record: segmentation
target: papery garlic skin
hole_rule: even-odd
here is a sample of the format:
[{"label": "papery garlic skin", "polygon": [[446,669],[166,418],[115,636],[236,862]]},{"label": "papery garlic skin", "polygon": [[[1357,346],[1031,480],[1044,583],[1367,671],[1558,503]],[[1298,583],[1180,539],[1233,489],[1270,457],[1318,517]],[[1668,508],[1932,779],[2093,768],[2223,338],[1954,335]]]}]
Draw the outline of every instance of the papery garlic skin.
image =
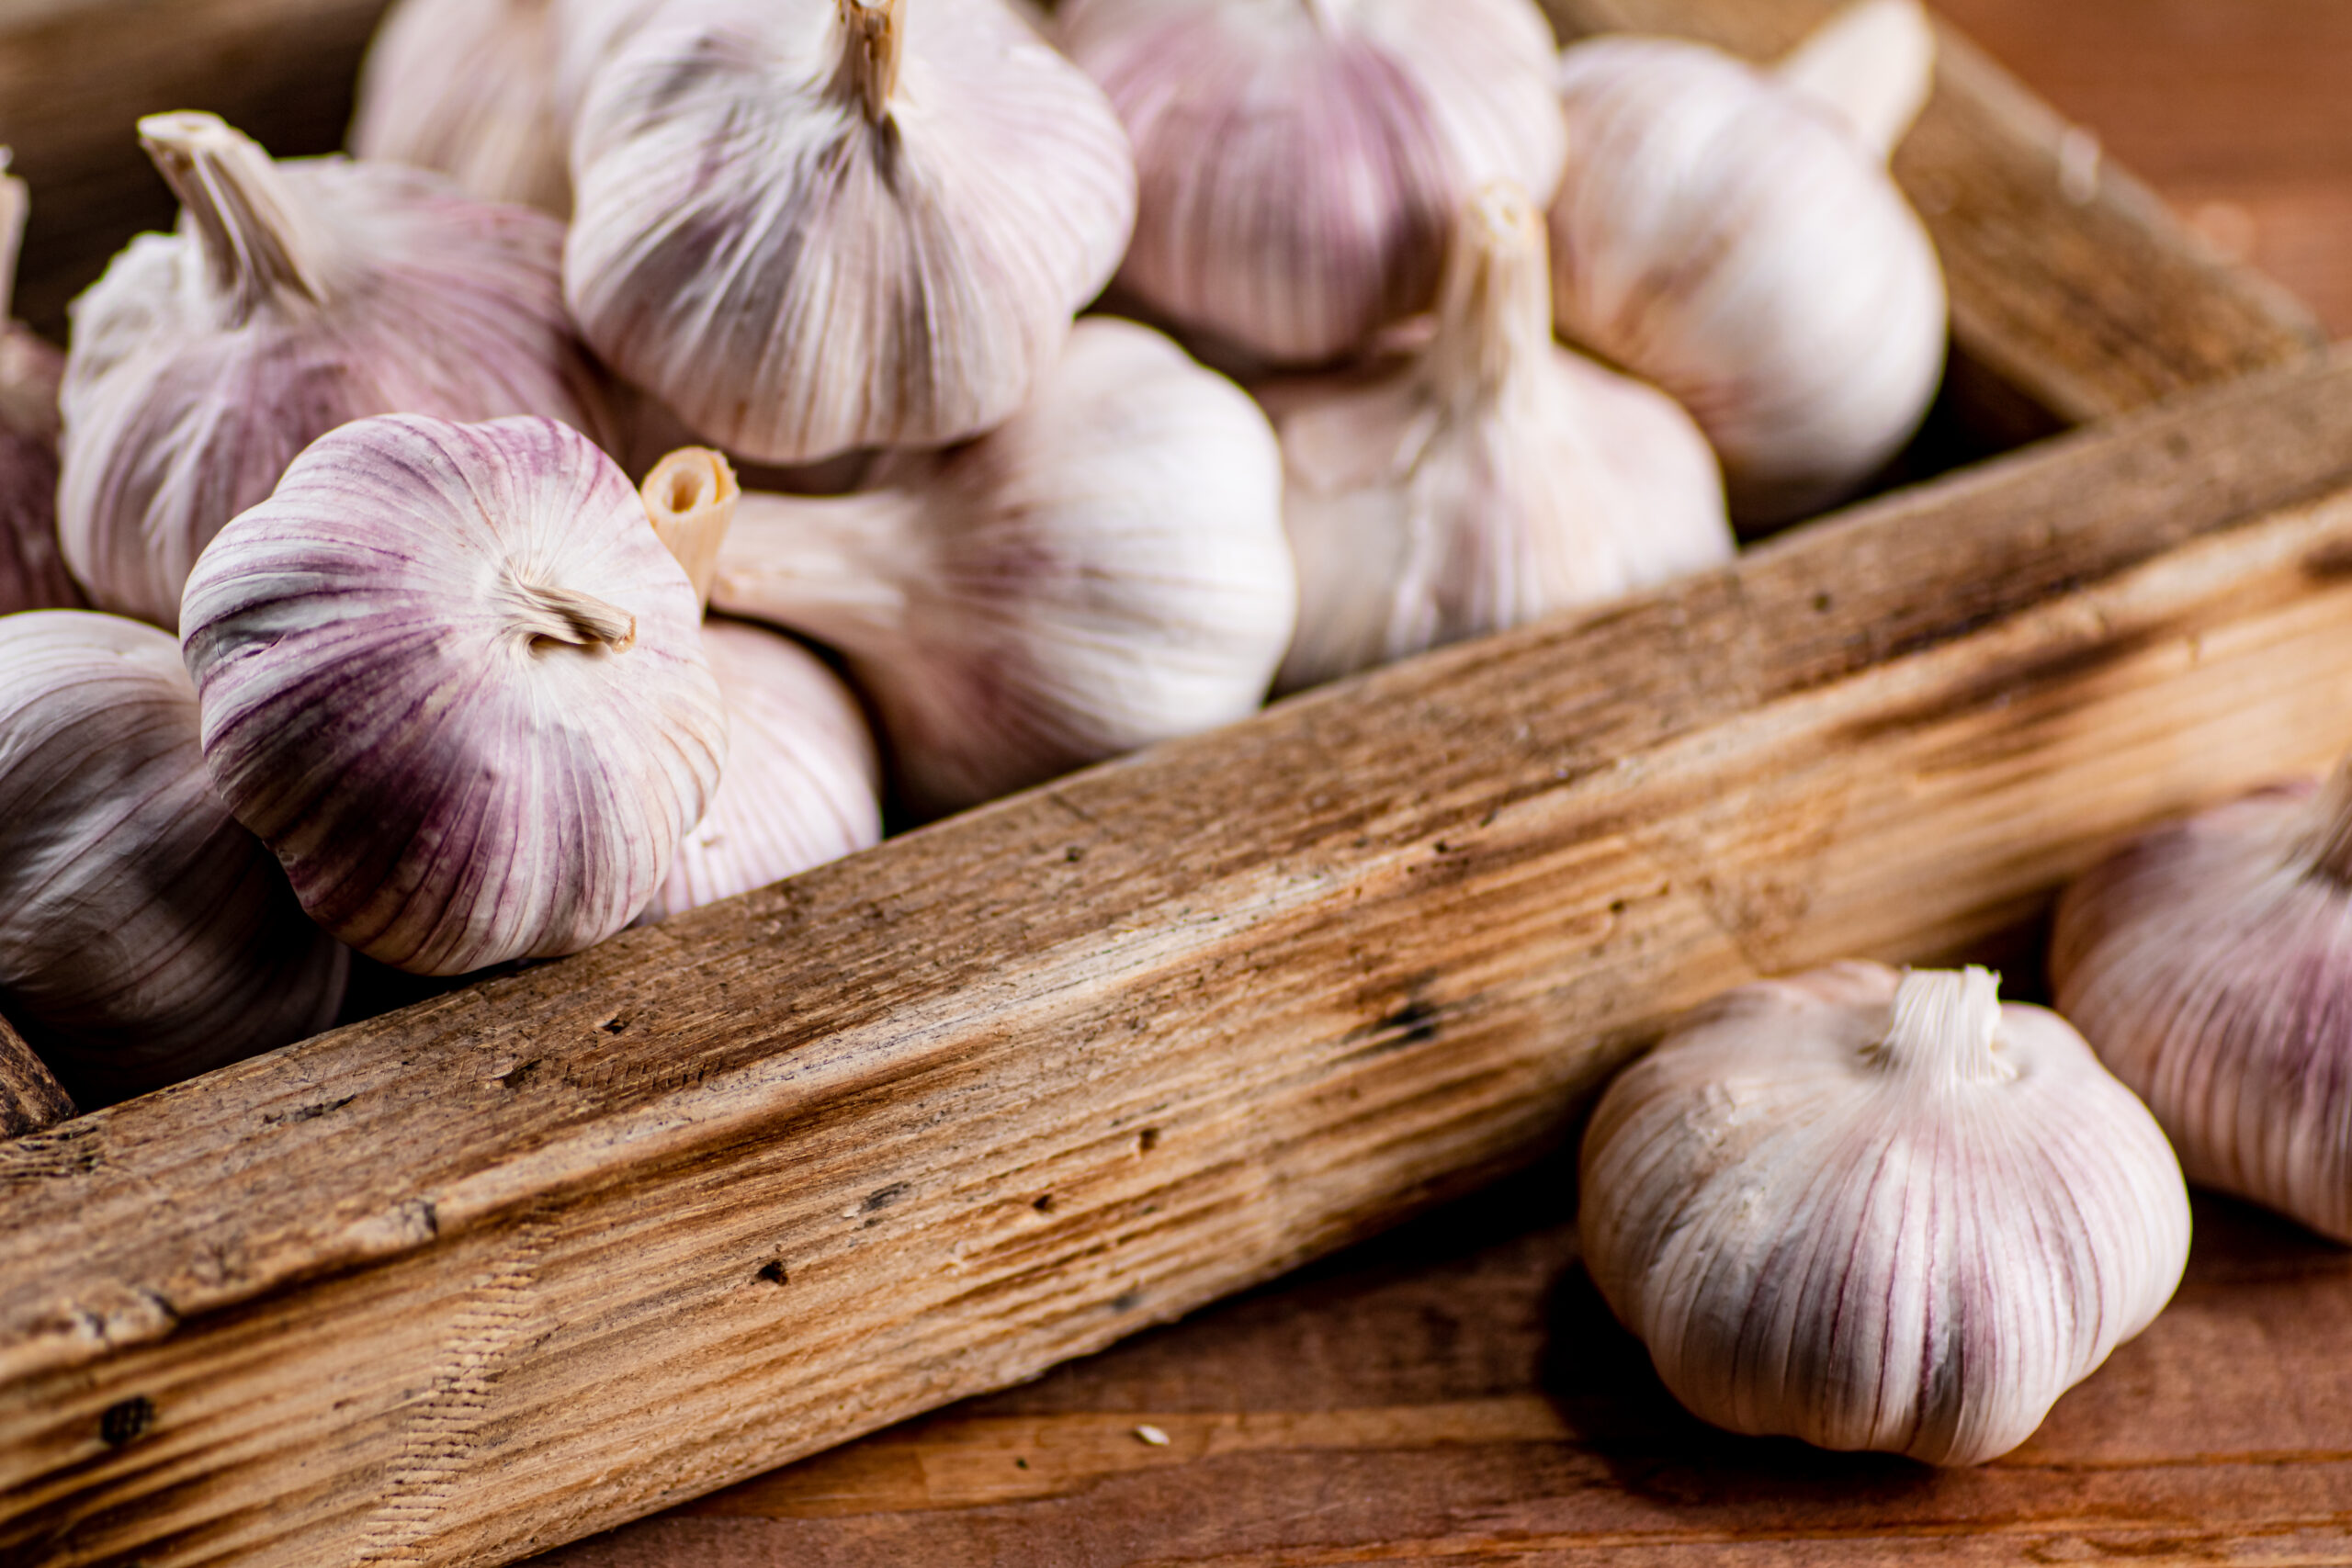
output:
[{"label": "papery garlic skin", "polygon": [[595,75],[573,141],[577,209],[565,261],[568,298],[588,340],[618,372],[662,397],[706,439],[758,461],[801,464],[859,446],[934,446],[980,434],[1013,415],[1059,351],[1075,314],[1112,276],[1133,224],[1135,172],[1124,133],[1099,90],[994,0],[707,0],[656,15]]},{"label": "papery garlic skin", "polygon": [[12,317],[10,310],[20,245],[28,212],[28,191],[22,181],[6,174],[10,150],[0,146],[0,615],[33,608],[80,608],[85,602],[64,565],[56,528],[59,422],[58,398],[64,356]]},{"label": "papery garlic skin", "polygon": [[877,467],[871,493],[818,501],[747,493],[721,556],[712,600],[718,610],[792,628],[841,651],[880,722],[899,793],[914,810],[932,815],[977,804],[1141,746],[1231,722],[1258,708],[1294,626],[1297,587],[1280,517],[1280,457],[1266,419],[1237,387],[1194,363],[1159,333],[1121,321],[1082,321],[1027,409],[990,435],[946,453],[893,455]]},{"label": "papery garlic skin", "polygon": [[1739,1433],[1792,1436],[1827,1449],[1898,1451],[1937,1465],[1976,1464],[2024,1442],[2059,1396],[2153,1320],[2178,1285],[2189,1241],[2189,1210],[2178,1167],[2149,1111],[2106,1072],[2064,1020],[2042,1009],[1998,1002],[1993,976],[1850,963],[1733,990],[1691,1016],[1611,1084],[1582,1146],[1579,1223],[1588,1269],[1619,1319],[1645,1342],[1665,1384],[1697,1416]]},{"label": "papery garlic skin", "polygon": [[1672,394],[1696,419],[1722,457],[1733,515],[1745,524],[1772,524],[1810,513],[1849,495],[1898,451],[1925,415],[1940,380],[1949,331],[1946,290],[1931,239],[1886,172],[1883,152],[1815,97],[1763,71],[1699,44],[1656,38],[1601,38],[1573,45],[1562,56],[1559,82],[1573,152],[1551,215],[1555,315],[1562,336]]},{"label": "papery garlic skin", "polygon": [[356,417],[398,411],[465,421],[537,413],[602,437],[606,427],[602,375],[574,336],[561,302],[559,266],[563,228],[549,215],[465,198],[440,176],[403,167],[327,159],[278,164],[211,116],[186,114],[142,120],[142,137],[184,198],[180,231],[139,238],[73,306],[74,331],[62,394],[64,426],[59,525],[66,563],[99,607],[175,627],[182,587],[199,551],[230,518],[267,497],[293,457],[318,436]]},{"label": "papery garlic skin", "polygon": [[1284,514],[1302,582],[1298,629],[1277,682],[1287,692],[1727,562],[1735,553],[1714,457],[1694,423],[1663,394],[1584,360],[1553,342],[1543,213],[1517,187],[1498,182],[1470,201],[1460,219],[1430,342],[1405,366],[1368,378],[1287,389],[1273,406],[1285,461]]},{"label": "papery garlic skin", "polygon": [[570,212],[569,127],[556,118],[553,75],[555,0],[399,0],[380,23],[362,67],[350,147],[358,158],[405,164],[447,174],[464,192],[481,200],[529,206],[563,217]]},{"label": "papery garlic skin", "polygon": [[2352,773],[2341,768],[2324,789],[2302,784],[2270,788],[2156,830],[2118,852],[2074,882],[2060,900],[2049,957],[2054,993],[2113,1072],[2145,1099],[2175,1146],[2190,1180],[2269,1206],[2340,1242],[2352,1243]]},{"label": "papery garlic skin", "polygon": [[349,954],[305,918],[270,852],[234,820],[212,790],[199,746],[197,700],[172,636],[144,624],[85,612],[51,609],[0,617],[0,1011],[24,1030],[84,1104],[110,1102],[304,1037],[332,1023],[345,992]]},{"label": "papery garlic skin", "polygon": [[311,918],[370,958],[414,974],[454,975],[506,960],[574,953],[627,927],[660,888],[675,846],[715,794],[727,747],[725,710],[702,648],[695,590],[654,534],[628,478],[582,435],[550,420],[518,419],[466,426],[411,415],[360,420],[319,439],[297,459],[268,501],[236,518],[209,547],[188,583],[182,643],[201,699],[204,754],[223,800],[278,855]]}]

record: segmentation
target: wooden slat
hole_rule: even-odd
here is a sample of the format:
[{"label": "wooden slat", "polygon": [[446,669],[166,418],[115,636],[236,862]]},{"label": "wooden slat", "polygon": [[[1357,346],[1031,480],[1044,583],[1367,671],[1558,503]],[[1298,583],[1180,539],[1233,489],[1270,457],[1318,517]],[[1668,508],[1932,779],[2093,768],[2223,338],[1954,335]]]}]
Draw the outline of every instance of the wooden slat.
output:
[{"label": "wooden slat", "polygon": [[947,823],[775,888],[0,1146],[0,1551],[71,1563],[495,1562],[559,1542],[1091,1350],[1470,1189],[1556,1142],[1600,1077],[1668,1014],[1736,980],[1844,954],[1946,957],[2026,917],[2108,837],[2352,745],[2352,365],[2228,388],[1806,531],[1674,591],[1418,660]]},{"label": "wooden slat", "polygon": [[0,1019],[0,1140],[22,1135],[72,1117],[75,1109],[70,1097],[42,1062],[4,1018]]}]

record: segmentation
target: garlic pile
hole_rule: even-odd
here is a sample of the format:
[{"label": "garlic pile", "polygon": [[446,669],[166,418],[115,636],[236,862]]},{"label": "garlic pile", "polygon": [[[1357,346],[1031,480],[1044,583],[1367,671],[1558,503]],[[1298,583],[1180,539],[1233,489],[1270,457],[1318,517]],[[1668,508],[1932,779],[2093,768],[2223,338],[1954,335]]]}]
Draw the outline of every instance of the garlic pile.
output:
[{"label": "garlic pile", "polygon": [[1588,1269],[1617,1316],[1646,1343],[1665,1384],[1697,1416],[1739,1433],[1792,1435],[1825,1448],[1889,1450],[1939,1464],[1973,1464],[2004,1453],[2029,1437],[2060,1394],[2148,1324],[2174,1292],[2186,1261],[2190,1218],[2179,1168],[2149,1111],[2103,1070],[2066,1021],[2042,1009],[2001,1003],[1987,971],[1904,973],[1852,963],[1736,989],[1690,1018],[1610,1086],[1582,1147],[1579,1223]]},{"label": "garlic pile", "polygon": [[516,203],[562,215],[570,211],[569,127],[556,117],[552,62],[558,0],[398,0],[380,25],[362,69],[350,146],[359,158],[405,164],[446,173],[468,194],[486,201]]},{"label": "garlic pile", "polygon": [[294,457],[317,436],[360,415],[398,411],[462,420],[542,413],[598,435],[605,431],[601,376],[576,342],[562,308],[558,267],[562,227],[546,215],[461,198],[440,177],[398,167],[326,160],[275,164],[252,142],[208,114],[172,114],[141,120],[141,136],[184,205],[178,234],[141,236],[75,304],[62,391],[63,434],[59,525],[67,565],[99,607],[175,626],[182,586],[198,552],[229,519],[267,496]]},{"label": "garlic pile", "polygon": [[863,446],[933,446],[978,434],[1012,416],[1059,351],[1073,315],[1112,276],[1134,220],[1134,170],[1124,133],[1095,86],[994,0],[701,1],[656,15],[594,74],[572,142],[576,204],[564,269],[569,300],[589,341],[617,372],[661,396],[703,437],[761,462],[802,463]]},{"label": "garlic pile", "polygon": [[1723,459],[1734,516],[1771,524],[1815,511],[1849,493],[1895,453],[1921,420],[1941,378],[1949,311],[1931,240],[1887,173],[1884,159],[1928,90],[1933,37],[1915,0],[1861,0],[1774,73],[1689,41],[1604,36],[1567,49],[1558,74],[1572,153],[1551,215],[1556,320],[1565,337],[1672,394],[1698,420]]},{"label": "garlic pile", "polygon": [[378,961],[415,974],[453,975],[512,958],[573,953],[627,927],[660,889],[676,843],[705,812],[726,754],[726,718],[701,643],[695,588],[649,525],[641,499],[618,468],[578,433],[547,419],[513,419],[469,426],[413,416],[380,416],[346,424],[304,450],[266,502],[240,515],[208,547],[187,584],[182,642],[200,698],[204,755],[222,799],[279,856],[307,912],[337,937]]},{"label": "garlic pile", "polygon": [[268,851],[232,818],[211,789],[199,748],[197,700],[174,638],[151,626],[85,612],[51,609],[0,617],[0,1012],[22,1029],[85,1104],[119,1099],[300,1038],[331,1023],[344,995],[349,955],[303,917]]},{"label": "garlic pile", "polygon": [[1286,467],[1284,514],[1302,584],[1299,625],[1278,682],[1289,691],[1729,560],[1734,552],[1714,457],[1690,419],[1660,392],[1606,371],[1554,344],[1543,214],[1515,186],[1493,184],[1464,209],[1447,265],[1433,339],[1403,368],[1372,379],[1285,391],[1274,409]]},{"label": "garlic pile", "polygon": [[916,810],[934,814],[978,803],[1148,743],[1234,721],[1257,708],[1293,629],[1296,589],[1280,516],[1280,456],[1264,417],[1244,394],[1153,332],[1124,321],[1084,320],[1021,414],[990,434],[956,450],[886,457],[868,493],[820,500],[747,494],[721,554],[712,601],[718,609],[795,629],[839,650],[878,714],[900,793]]},{"label": "garlic pile", "polygon": [[2174,1145],[2191,1180],[2270,1206],[2339,1241],[2352,1242],[2352,761],[2320,788],[2291,784],[2263,791],[2150,834],[2092,869],[2068,889],[2059,906],[2049,962],[2056,997],[2116,1075],[2145,1099]]},{"label": "garlic pile", "polygon": [[12,318],[10,310],[19,247],[28,211],[28,194],[22,181],[6,174],[10,152],[0,147],[0,615],[24,609],[79,607],[84,600],[66,570],[58,547],[56,523],[58,392],[63,360],[56,350]]},{"label": "garlic pile", "polygon": [[1477,187],[1502,178],[1546,198],[1559,180],[1566,143],[1550,81],[1556,53],[1549,26],[1530,0],[1064,0],[1057,17],[1062,45],[1105,88],[1134,141],[1141,194],[1134,242],[1120,274],[1122,285],[1158,313],[1277,364],[1326,361],[1362,345],[1378,328],[1429,305],[1456,214]]}]

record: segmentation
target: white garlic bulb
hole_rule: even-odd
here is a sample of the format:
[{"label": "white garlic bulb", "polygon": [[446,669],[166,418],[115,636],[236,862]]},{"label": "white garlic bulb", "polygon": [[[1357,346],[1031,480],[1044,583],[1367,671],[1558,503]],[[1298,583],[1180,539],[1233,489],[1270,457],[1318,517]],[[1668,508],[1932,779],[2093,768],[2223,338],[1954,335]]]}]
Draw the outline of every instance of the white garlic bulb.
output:
[{"label": "white garlic bulb", "polygon": [[1363,345],[1380,327],[1426,307],[1438,282],[1455,214],[1481,185],[1507,178],[1545,200],[1558,183],[1566,144],[1551,84],[1557,49],[1542,14],[1527,0],[1065,0],[1057,16],[1063,47],[1105,88],[1134,141],[1141,193],[1135,238],[1119,276],[1124,288],[1167,319],[1281,365],[1323,362]]},{"label": "white garlic bulb", "polygon": [[0,615],[25,609],[80,607],[85,602],[65,566],[59,546],[56,525],[59,423],[58,392],[62,372],[62,355],[12,317],[11,306],[18,254],[28,212],[28,194],[23,181],[8,175],[10,150],[0,146]]},{"label": "white garlic bulb", "polygon": [[349,145],[357,157],[410,164],[447,174],[466,193],[483,200],[532,206],[562,217],[570,212],[569,127],[558,119],[553,101],[556,0],[398,0],[380,23],[363,65]]},{"label": "white garlic bulb", "polygon": [[463,198],[440,176],[401,167],[328,159],[274,164],[257,146],[209,114],[172,114],[141,120],[141,135],[184,204],[179,232],[139,238],[73,307],[74,330],[62,389],[63,438],[59,524],[67,565],[100,607],[176,626],[182,585],[200,549],[232,517],[266,497],[295,456],[315,438],[356,417],[400,411],[465,421],[537,413],[604,435],[602,375],[573,335],[560,296],[560,223],[546,214]]},{"label": "white garlic bulb", "polygon": [[1612,1083],[1597,1109],[1581,1153],[1579,1223],[1588,1269],[1619,1319],[1645,1342],[1666,1386],[1698,1416],[1739,1433],[1791,1435],[1828,1449],[1898,1451],[1934,1464],[1973,1464],[2007,1452],[2029,1437],[2058,1397],[2152,1321],[2174,1292],[2185,1265],[2191,1221],[2179,1168],[2148,1111],[2106,1072],[2065,1021],[2041,1008],[2000,1003],[1989,972],[1895,971],[1851,962],[1733,990],[1689,1018]]},{"label": "white garlic bulb", "polygon": [[[1551,216],[1556,320],[1563,336],[1670,393],[1698,419],[1723,459],[1734,517],[1763,525],[1809,513],[1849,493],[1895,454],[1924,416],[1940,379],[1949,328],[1945,287],[1931,241],[1885,169],[1885,154],[1926,91],[1933,39],[1913,0],[1865,0],[1868,10],[1842,19],[1775,73],[1690,41],[1610,36],[1575,44],[1563,54],[1559,78],[1572,152]],[[1831,111],[1824,98],[1858,81],[1850,116]]]},{"label": "white garlic bulb", "polygon": [[2176,1147],[2190,1180],[2269,1206],[2338,1241],[2352,1242],[2352,761],[2318,789],[2305,783],[2265,790],[2155,831],[2121,850],[2075,881],[2060,900],[2049,960],[2054,992],[2109,1067],[2147,1101]]},{"label": "white garlic bulb", "polygon": [[799,464],[858,446],[933,446],[977,434],[1012,416],[1059,350],[1074,314],[1110,278],[1133,225],[1134,170],[1125,137],[1099,90],[995,0],[705,0],[656,16],[596,73],[574,137],[576,213],[566,258],[567,295],[588,339],[617,371],[666,400],[704,438],[760,461]]},{"label": "white garlic bulb", "polygon": [[308,1035],[332,1023],[345,991],[349,954],[305,919],[270,852],[234,820],[212,790],[199,747],[197,699],[173,637],[147,625],[85,612],[50,609],[0,617],[0,1011],[24,1030],[85,1105],[147,1090]]},{"label": "white garlic bulb", "polygon": [[1449,258],[1433,338],[1407,366],[1368,381],[1286,393],[1274,413],[1286,463],[1285,517],[1302,586],[1298,629],[1277,683],[1289,691],[1727,561],[1735,552],[1713,456],[1690,419],[1662,394],[1583,360],[1553,342],[1543,213],[1515,186],[1489,185],[1464,208]]},{"label": "white garlic bulb", "polygon": [[512,958],[558,955],[589,946],[629,924],[658,891],[678,840],[703,816],[727,750],[724,709],[702,649],[695,589],[654,534],[636,489],[582,434],[549,420],[519,418],[468,426],[414,416],[379,416],[344,425],[305,450],[267,501],[240,515],[209,547],[187,583],[182,643],[200,696],[204,755],[223,800],[279,857],[311,918],[370,958],[415,974],[457,974]]},{"label": "white garlic bulb", "polygon": [[1237,387],[1195,364],[1159,333],[1121,321],[1081,321],[1027,409],[992,434],[952,451],[885,457],[867,494],[817,500],[747,494],[721,554],[712,601],[719,610],[793,628],[838,649],[877,713],[900,794],[920,812],[956,810],[1159,739],[1197,732],[1247,716],[1260,705],[1294,626],[1296,589],[1280,517],[1280,455],[1263,415]]}]

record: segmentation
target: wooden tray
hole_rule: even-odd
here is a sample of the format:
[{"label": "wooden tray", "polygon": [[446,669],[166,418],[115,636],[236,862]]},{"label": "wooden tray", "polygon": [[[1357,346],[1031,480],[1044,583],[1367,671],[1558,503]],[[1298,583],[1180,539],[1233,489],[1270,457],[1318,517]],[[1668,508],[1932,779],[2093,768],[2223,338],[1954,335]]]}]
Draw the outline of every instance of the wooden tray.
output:
[{"label": "wooden tray", "polygon": [[[2342,750],[2352,729],[2352,368],[2320,363],[2293,309],[2185,245],[2154,205],[1957,44],[1901,172],[1934,222],[1954,285],[1958,367],[1947,418],[1979,434],[2063,425],[2271,365],[2289,367],[1861,508],[1660,595],[1425,659],[933,829],[766,892],[0,1146],[0,1551],[9,1562],[503,1562],[1082,1353],[1467,1190],[1554,1146],[1598,1081],[1670,1012],[1739,977],[1857,951],[1901,960],[1981,951],[2018,928],[2103,837]],[[270,96],[271,73],[342,81],[370,6],[74,6],[0,46],[0,101],[80,103],[46,124],[67,206],[37,294],[112,244],[102,196],[126,160],[87,140],[93,119],[204,101],[289,151],[332,117]],[[1773,47],[1815,7],[1724,3],[1577,8],[1575,20],[1668,21]],[[112,98],[89,64],[95,39],[141,33]],[[199,72],[212,44],[259,62],[232,78]],[[0,121],[43,193],[38,132]]]}]

